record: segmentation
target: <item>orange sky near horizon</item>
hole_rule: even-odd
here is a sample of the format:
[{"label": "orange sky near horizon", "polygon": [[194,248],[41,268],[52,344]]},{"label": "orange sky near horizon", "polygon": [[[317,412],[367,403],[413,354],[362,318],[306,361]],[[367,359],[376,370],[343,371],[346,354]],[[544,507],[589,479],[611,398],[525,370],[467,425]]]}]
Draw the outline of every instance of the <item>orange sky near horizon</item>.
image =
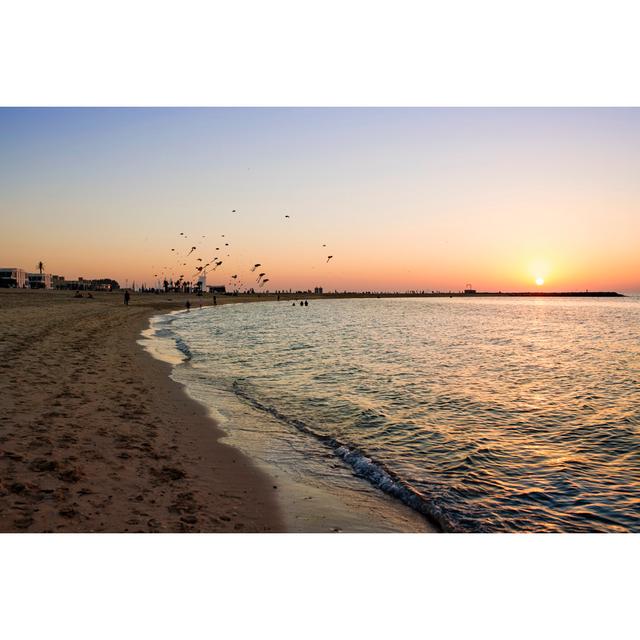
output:
[{"label": "orange sky near horizon", "polygon": [[[382,290],[461,290],[468,282],[480,290],[599,290],[640,291],[640,180],[640,110],[577,109],[309,109],[99,110],[1,109],[0,131],[6,143],[0,150],[0,209],[4,226],[0,242],[0,266],[17,266],[32,270],[40,259],[49,271],[69,278],[113,277],[123,284],[154,286],[162,274],[195,276],[196,256],[209,262],[217,253],[224,264],[207,278],[209,284],[227,284],[234,273],[250,287],[249,267],[259,261],[270,278],[268,289]],[[198,246],[185,268],[170,250],[189,247]]]}]

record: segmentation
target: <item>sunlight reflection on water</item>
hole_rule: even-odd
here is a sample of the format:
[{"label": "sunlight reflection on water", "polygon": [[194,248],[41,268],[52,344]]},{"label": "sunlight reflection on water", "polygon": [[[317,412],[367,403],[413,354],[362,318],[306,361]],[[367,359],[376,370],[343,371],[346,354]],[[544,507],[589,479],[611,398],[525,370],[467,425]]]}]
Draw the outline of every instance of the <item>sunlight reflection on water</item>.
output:
[{"label": "sunlight reflection on water", "polygon": [[362,457],[349,459],[357,473],[373,482],[383,482],[361,459],[377,462],[400,488],[396,497],[419,504],[451,529],[474,531],[640,531],[640,299],[482,299],[408,299],[312,300],[308,308],[282,303],[231,305],[178,316],[171,326],[193,354],[187,379],[228,392],[229,401],[248,402],[290,424],[293,440],[301,427],[313,433],[341,456],[340,444]]}]

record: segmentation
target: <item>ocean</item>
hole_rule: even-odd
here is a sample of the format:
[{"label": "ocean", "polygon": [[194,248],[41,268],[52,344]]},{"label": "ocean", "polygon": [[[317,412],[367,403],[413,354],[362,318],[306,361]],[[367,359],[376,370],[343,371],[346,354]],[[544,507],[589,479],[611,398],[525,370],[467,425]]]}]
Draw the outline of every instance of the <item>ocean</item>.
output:
[{"label": "ocean", "polygon": [[335,496],[348,491],[355,503],[384,495],[385,504],[396,502],[446,532],[640,532],[640,298],[467,298],[313,299],[305,308],[287,301],[210,307],[155,317],[146,336],[156,354],[174,363],[172,376],[211,411],[234,444],[261,463],[302,486],[325,490]]}]

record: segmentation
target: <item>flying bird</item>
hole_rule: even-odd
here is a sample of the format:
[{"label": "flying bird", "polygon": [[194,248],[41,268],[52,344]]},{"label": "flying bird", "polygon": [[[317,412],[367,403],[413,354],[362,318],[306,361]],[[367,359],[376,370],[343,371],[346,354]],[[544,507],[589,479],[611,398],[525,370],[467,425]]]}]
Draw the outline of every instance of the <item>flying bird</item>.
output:
[{"label": "flying bird", "polygon": [[327,264],[333,257],[332,255],[331,255],[327,257],[327,262],[326,260]]},{"label": "flying bird", "polygon": [[250,270],[252,272],[254,272],[257,267],[261,266],[261,264],[260,263],[256,263]]},{"label": "flying bird", "polygon": [[262,277],[266,275],[266,273],[260,273],[258,278],[257,278],[256,282],[259,282],[262,278]]},{"label": "flying bird", "polygon": [[192,246],[192,247],[188,254],[187,255],[187,256],[191,255],[192,252],[196,250],[197,247],[196,246]]}]

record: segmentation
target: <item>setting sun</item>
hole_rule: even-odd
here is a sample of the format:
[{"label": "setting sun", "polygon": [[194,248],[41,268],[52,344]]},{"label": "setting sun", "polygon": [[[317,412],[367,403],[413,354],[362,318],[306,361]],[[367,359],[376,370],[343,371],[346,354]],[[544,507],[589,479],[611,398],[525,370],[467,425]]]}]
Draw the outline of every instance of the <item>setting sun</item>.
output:
[{"label": "setting sun", "polygon": [[544,280],[542,277],[538,276],[535,281],[536,285],[541,286],[544,284]]}]

